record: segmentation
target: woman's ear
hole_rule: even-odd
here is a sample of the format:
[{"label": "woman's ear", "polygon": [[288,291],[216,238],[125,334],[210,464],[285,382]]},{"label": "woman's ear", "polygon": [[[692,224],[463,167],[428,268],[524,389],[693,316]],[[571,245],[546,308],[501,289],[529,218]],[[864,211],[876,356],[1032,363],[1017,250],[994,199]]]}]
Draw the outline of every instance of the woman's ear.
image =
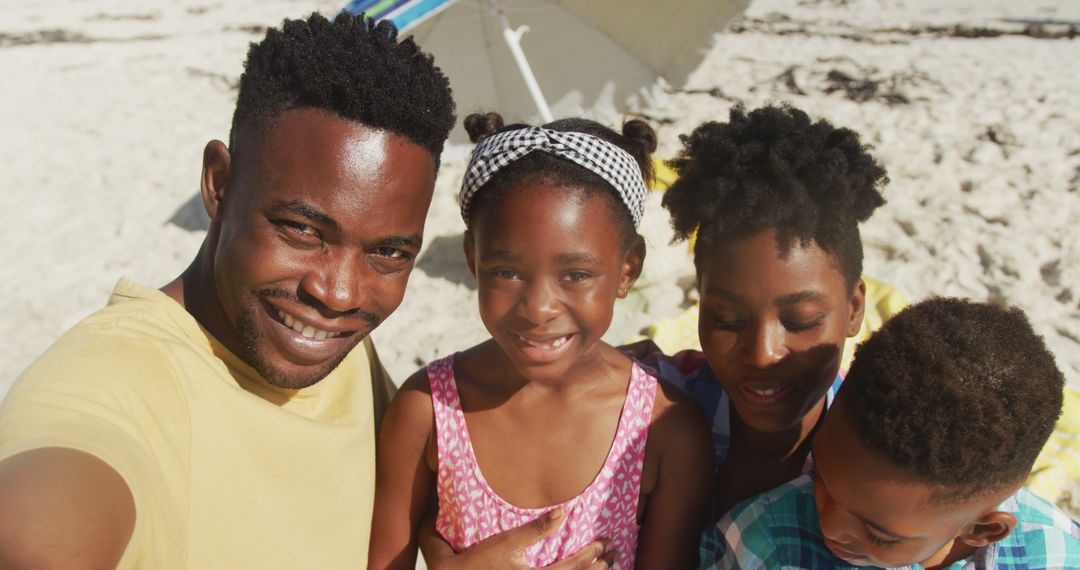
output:
[{"label": "woman's ear", "polygon": [[849,324],[846,337],[855,337],[859,332],[862,326],[865,307],[866,286],[863,280],[860,278],[857,283],[850,301],[849,313],[850,317]]},{"label": "woman's ear", "polygon": [[231,177],[231,153],[224,143],[218,140],[211,140],[204,149],[203,160],[200,183],[200,194],[209,219],[213,222],[219,222],[223,212],[224,199]]},{"label": "woman's ear", "polygon": [[463,249],[469,270],[475,279],[477,275],[475,260],[474,239],[472,229],[467,229],[463,238]]},{"label": "woman's ear", "polygon": [[998,511],[992,511],[983,515],[976,521],[965,529],[964,533],[957,537],[957,540],[975,548],[980,548],[999,541],[1011,534],[1018,524],[1016,517],[1009,513]]},{"label": "woman's ear", "polygon": [[623,260],[621,275],[620,276],[619,287],[616,293],[618,298],[625,298],[628,294],[630,289],[640,276],[642,271],[646,253],[646,246],[644,240],[641,236],[636,236],[633,242],[627,250]]}]

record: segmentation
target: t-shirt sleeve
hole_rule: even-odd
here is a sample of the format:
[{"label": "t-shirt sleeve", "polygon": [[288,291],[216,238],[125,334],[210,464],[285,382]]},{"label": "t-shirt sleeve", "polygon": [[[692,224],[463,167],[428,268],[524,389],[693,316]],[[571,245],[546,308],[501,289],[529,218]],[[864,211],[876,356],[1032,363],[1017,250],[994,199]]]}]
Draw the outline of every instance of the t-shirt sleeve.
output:
[{"label": "t-shirt sleeve", "polygon": [[113,468],[130,488],[136,504],[136,525],[121,566],[127,567],[160,567],[172,559],[171,546],[184,544],[175,533],[181,516],[176,511],[175,488],[168,479],[169,470],[180,468],[186,450],[173,438],[162,435],[184,426],[183,397],[175,382],[175,372],[164,355],[153,346],[135,339],[68,334],[21,375],[0,407],[0,461],[26,451],[50,447],[68,448],[91,454]]}]

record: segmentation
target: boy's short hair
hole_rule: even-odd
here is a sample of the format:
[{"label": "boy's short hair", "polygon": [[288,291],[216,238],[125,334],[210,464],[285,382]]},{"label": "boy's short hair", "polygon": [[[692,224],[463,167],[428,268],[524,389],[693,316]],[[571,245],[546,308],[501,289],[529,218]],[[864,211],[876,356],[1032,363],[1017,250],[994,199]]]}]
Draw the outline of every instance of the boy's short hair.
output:
[{"label": "boy's short hair", "polygon": [[681,139],[684,147],[670,163],[679,176],[665,194],[662,205],[671,213],[676,239],[687,239],[696,233],[695,264],[701,269],[701,255],[726,240],[748,236],[765,229],[776,229],[784,251],[796,243],[804,245],[812,241],[837,260],[839,268],[853,292],[862,271],[863,250],[858,225],[885,202],[880,190],[888,181],[884,168],[875,160],[854,130],[836,127],[825,120],[812,121],[806,113],[789,106],[766,106],[747,112],[741,104],[731,109],[728,122],[706,122]]},{"label": "boy's short hair", "polygon": [[430,151],[437,160],[455,120],[454,107],[448,80],[434,64],[432,56],[421,51],[411,37],[399,42],[396,28],[392,23],[341,13],[332,22],[316,13],[303,20],[285,20],[280,30],[271,28],[261,42],[251,44],[240,81],[230,140],[234,152],[242,134],[258,134],[288,109],[306,107],[325,109],[343,118],[399,134]]},{"label": "boy's short hair", "polygon": [[912,474],[943,487],[934,497],[941,500],[965,500],[1020,483],[1027,475],[1062,412],[1064,379],[1050,352],[1020,309],[955,299],[933,298],[909,307],[892,318],[857,349],[855,359],[841,389],[846,407],[863,444]]}]

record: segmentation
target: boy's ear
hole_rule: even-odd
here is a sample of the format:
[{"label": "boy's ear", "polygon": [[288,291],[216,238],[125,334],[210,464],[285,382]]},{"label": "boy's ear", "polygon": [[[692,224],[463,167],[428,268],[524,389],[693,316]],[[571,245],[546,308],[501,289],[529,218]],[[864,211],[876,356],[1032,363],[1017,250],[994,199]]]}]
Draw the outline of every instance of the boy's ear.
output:
[{"label": "boy's ear", "polygon": [[219,221],[222,214],[225,195],[231,178],[231,153],[224,143],[218,140],[211,140],[204,149],[203,160],[200,183],[200,194],[209,219],[213,222]]},{"label": "boy's ear", "polygon": [[850,302],[850,318],[846,337],[853,337],[858,334],[862,326],[865,307],[866,286],[863,280],[860,278],[856,286]]},{"label": "boy's ear", "polygon": [[623,261],[621,274],[619,283],[619,287],[616,293],[618,298],[625,298],[628,294],[629,290],[640,276],[642,271],[646,253],[646,246],[644,240],[641,236],[637,236],[627,251]]},{"label": "boy's ear", "polygon": [[467,230],[464,235],[463,240],[463,249],[469,271],[473,275],[474,279],[477,275],[475,261],[475,255],[473,234],[471,230]]},{"label": "boy's ear", "polygon": [[977,549],[999,541],[1011,534],[1018,524],[1016,517],[1012,514],[1000,511],[992,511],[983,515],[976,521],[965,529],[964,533],[956,539],[961,542]]}]

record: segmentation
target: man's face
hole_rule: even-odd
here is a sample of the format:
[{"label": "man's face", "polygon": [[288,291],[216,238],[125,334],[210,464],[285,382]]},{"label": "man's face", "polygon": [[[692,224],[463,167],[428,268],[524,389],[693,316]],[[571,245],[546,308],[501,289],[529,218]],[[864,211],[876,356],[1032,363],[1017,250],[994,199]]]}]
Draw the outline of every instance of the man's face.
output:
[{"label": "man's face", "polygon": [[934,494],[939,488],[903,470],[861,443],[853,423],[847,415],[842,392],[828,413],[813,441],[813,454],[816,472],[815,500],[825,544],[837,557],[857,566],[895,567],[919,563],[928,569],[966,557],[974,551],[973,545],[994,541],[986,535],[1012,531],[991,526],[1002,513],[995,513],[995,507],[1010,494],[1010,490],[977,499],[962,501],[934,501]]},{"label": "man's face", "polygon": [[256,141],[246,141],[232,158],[232,176],[213,221],[220,227],[213,259],[215,285],[224,319],[212,333],[274,385],[287,388],[303,388],[321,380],[367,335],[400,304],[421,240],[434,185],[435,163],[430,152],[398,134],[365,126],[317,109],[290,109]]}]

